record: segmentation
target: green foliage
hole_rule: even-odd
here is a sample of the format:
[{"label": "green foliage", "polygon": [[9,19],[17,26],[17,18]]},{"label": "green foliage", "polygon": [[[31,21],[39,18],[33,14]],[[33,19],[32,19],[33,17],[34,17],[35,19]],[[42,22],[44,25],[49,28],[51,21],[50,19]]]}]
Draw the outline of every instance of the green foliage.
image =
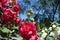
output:
[{"label": "green foliage", "polygon": [[41,27],[41,29],[47,26],[43,23],[40,23]]},{"label": "green foliage", "polygon": [[[59,28],[60,28],[60,24],[54,21],[54,22],[51,22],[50,26],[51,25],[51,27],[46,27],[46,26],[44,26],[43,22],[41,25],[43,26],[41,27],[40,31],[38,32],[38,35],[43,38],[44,40],[55,40],[55,38],[60,36],[60,29]],[[44,35],[43,34],[44,34]],[[46,34],[47,34],[47,35]],[[42,36],[43,35],[43,36]],[[45,36],[45,37],[44,36]],[[44,38],[43,37],[44,37]]]},{"label": "green foliage", "polygon": [[51,36],[47,36],[45,40],[55,40],[55,38]]},{"label": "green foliage", "polygon": [[6,28],[8,27],[6,23],[2,28],[0,25],[0,38],[6,40],[12,40],[12,37],[19,37],[18,31],[18,27],[17,27],[13,25],[12,24],[10,29]]},{"label": "green foliage", "polygon": [[3,27],[2,30],[3,33],[11,33],[13,32],[5,27]]}]

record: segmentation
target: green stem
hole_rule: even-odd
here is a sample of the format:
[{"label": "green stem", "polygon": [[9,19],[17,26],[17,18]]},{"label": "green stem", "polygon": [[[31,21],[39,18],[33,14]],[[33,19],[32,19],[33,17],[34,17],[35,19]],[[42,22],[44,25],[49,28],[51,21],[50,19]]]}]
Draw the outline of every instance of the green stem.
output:
[{"label": "green stem", "polygon": [[30,21],[30,16],[28,16],[28,21]]}]

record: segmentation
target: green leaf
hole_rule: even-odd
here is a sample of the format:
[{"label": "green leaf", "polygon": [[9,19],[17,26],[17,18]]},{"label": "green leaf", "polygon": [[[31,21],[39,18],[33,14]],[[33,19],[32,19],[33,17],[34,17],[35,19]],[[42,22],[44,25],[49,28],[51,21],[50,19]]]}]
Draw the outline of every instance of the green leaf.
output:
[{"label": "green leaf", "polygon": [[12,27],[12,29],[18,29],[18,27],[14,27],[16,26]]},{"label": "green leaf", "polygon": [[16,35],[17,38],[21,36],[17,34]]},{"label": "green leaf", "polygon": [[0,29],[1,30],[2,30],[1,26]]},{"label": "green leaf", "polygon": [[2,32],[6,33],[10,33],[12,31],[10,30],[5,27],[3,27]]},{"label": "green leaf", "polygon": [[47,36],[46,39],[47,40],[55,40],[55,38],[51,36]]},{"label": "green leaf", "polygon": [[40,36],[42,35],[42,32],[40,32],[36,33]]}]

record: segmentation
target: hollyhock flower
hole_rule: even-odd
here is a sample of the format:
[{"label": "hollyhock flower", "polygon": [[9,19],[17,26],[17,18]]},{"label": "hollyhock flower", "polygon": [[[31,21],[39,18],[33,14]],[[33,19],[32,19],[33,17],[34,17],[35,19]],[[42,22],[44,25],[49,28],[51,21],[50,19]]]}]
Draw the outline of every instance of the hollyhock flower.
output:
[{"label": "hollyhock flower", "polygon": [[2,7],[2,5],[0,1],[0,10]]},{"label": "hollyhock flower", "polygon": [[12,1],[16,6],[17,2],[16,0],[15,0],[8,0],[8,2]]},{"label": "hollyhock flower", "polygon": [[20,8],[19,5],[14,5],[14,8],[13,8],[16,13]]},{"label": "hollyhock flower", "polygon": [[[24,21],[26,22],[22,22],[18,30],[20,35],[25,39],[28,40],[33,40],[31,39],[37,40],[37,36],[35,24],[32,22]],[[33,38],[33,36],[34,36],[34,37]]]},{"label": "hollyhock flower", "polygon": [[32,35],[30,39],[28,40],[37,40],[38,38],[38,36],[36,35]]},{"label": "hollyhock flower", "polygon": [[2,0],[2,2],[1,2],[3,7],[7,6],[7,0]]},{"label": "hollyhock flower", "polygon": [[6,0],[1,0],[2,3],[6,3],[8,1]]},{"label": "hollyhock flower", "polygon": [[17,19],[16,17],[15,26],[19,26],[20,22],[21,22],[21,18],[18,17]]},{"label": "hollyhock flower", "polygon": [[0,0],[1,3],[3,1],[1,0]]},{"label": "hollyhock flower", "polygon": [[15,6],[17,3],[17,1],[16,0],[12,0]]},{"label": "hollyhock flower", "polygon": [[1,18],[2,21],[5,22],[14,22],[12,21],[16,20],[16,13],[14,12],[10,9],[5,9],[5,10],[2,15]]},{"label": "hollyhock flower", "polygon": [[7,6],[7,3],[3,3],[2,6],[5,7]]}]

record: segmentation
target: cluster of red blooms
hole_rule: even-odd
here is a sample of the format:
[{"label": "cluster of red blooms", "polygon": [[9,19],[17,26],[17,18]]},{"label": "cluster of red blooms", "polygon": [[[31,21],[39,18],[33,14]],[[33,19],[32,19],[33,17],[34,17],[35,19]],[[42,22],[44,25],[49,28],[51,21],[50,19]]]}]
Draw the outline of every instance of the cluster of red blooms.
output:
[{"label": "cluster of red blooms", "polygon": [[38,40],[38,37],[36,31],[36,27],[34,22],[30,22],[27,21],[23,22],[22,22],[19,28],[19,32],[20,36],[21,36],[25,39],[23,40]]},{"label": "cluster of red blooms", "polygon": [[0,0],[0,9],[1,13],[0,20],[4,23],[10,23],[14,21],[16,21],[16,27],[18,24],[21,20],[20,18],[17,18],[18,11],[20,8],[16,1],[17,0]]},{"label": "cluster of red blooms", "polygon": [[[16,26],[20,25],[18,30],[20,35],[26,40],[37,40],[38,38],[36,31],[35,24],[34,22],[30,22],[26,21],[27,22],[21,22],[21,26],[20,23],[21,19],[19,18],[17,18],[18,11],[20,8],[17,4],[16,0],[0,0],[0,9],[1,13],[0,11],[1,16],[0,17],[0,21],[2,21],[2,23],[10,23],[14,21],[15,22],[15,26]],[[8,29],[10,26],[11,25],[8,25]]]}]

